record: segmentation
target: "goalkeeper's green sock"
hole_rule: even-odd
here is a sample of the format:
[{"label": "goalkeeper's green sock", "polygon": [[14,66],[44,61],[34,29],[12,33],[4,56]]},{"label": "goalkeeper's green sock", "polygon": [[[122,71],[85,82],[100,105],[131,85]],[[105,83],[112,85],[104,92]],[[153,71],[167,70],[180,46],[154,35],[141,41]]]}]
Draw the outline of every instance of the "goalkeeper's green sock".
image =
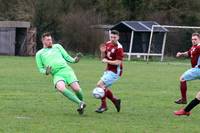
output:
[{"label": "goalkeeper's green sock", "polygon": [[80,99],[79,100],[83,101],[83,93],[81,87],[79,91],[75,91],[76,96]]},{"label": "goalkeeper's green sock", "polygon": [[71,90],[65,88],[63,92],[62,92],[64,96],[65,96],[70,100],[78,104],[80,104],[81,101],[79,99]]}]

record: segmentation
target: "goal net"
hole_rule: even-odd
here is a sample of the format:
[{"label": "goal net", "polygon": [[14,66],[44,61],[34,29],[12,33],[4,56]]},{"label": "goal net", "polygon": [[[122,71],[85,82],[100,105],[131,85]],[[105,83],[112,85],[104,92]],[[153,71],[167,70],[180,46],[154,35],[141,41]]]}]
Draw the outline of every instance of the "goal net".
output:
[{"label": "goal net", "polygon": [[[171,57],[175,56],[178,51],[187,51],[191,46],[191,37],[192,33],[196,32],[200,32],[200,27],[192,26],[181,26],[163,25],[153,25],[151,29],[150,37],[149,42],[147,54],[146,58],[147,62],[152,58],[155,57],[155,56],[160,58],[160,62],[164,60],[164,56],[168,56]],[[153,31],[159,31],[159,28],[164,28],[168,30],[168,32],[166,32],[163,36],[163,33],[155,32]],[[155,41],[159,39],[155,39],[160,36],[161,34],[162,36],[162,40],[158,43],[160,43],[160,45]]]}]

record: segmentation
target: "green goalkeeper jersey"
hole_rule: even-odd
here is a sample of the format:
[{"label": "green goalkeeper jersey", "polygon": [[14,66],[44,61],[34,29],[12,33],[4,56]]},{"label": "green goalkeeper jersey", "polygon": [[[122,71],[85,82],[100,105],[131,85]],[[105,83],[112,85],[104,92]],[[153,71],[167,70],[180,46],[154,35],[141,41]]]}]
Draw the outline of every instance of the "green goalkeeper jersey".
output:
[{"label": "green goalkeeper jersey", "polygon": [[53,75],[58,71],[63,68],[67,68],[69,72],[70,71],[73,71],[71,67],[67,64],[67,62],[74,63],[75,61],[75,59],[70,56],[60,44],[53,44],[52,48],[43,48],[36,53],[36,63],[38,68],[40,72],[41,73],[45,74],[46,72],[46,67],[48,66],[52,67],[51,74]]}]

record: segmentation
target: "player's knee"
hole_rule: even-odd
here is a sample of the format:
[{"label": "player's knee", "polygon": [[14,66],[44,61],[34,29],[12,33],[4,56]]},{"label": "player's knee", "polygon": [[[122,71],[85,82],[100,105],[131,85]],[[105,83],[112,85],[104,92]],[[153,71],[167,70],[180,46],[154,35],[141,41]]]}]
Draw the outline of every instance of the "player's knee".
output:
[{"label": "player's knee", "polygon": [[199,91],[196,96],[197,99],[200,100],[200,91]]},{"label": "player's knee", "polygon": [[101,86],[98,82],[96,85],[97,87],[101,87]]},{"label": "player's knee", "polygon": [[98,82],[97,85],[97,87],[104,88],[105,88],[105,86],[102,82]]},{"label": "player's knee", "polygon": [[181,76],[180,79],[181,82],[184,82],[185,80],[183,76]]},{"label": "player's knee", "polygon": [[97,87],[101,87],[101,82],[99,81],[96,85]]},{"label": "player's knee", "polygon": [[80,91],[81,87],[80,89],[80,86],[78,82],[72,82],[74,83],[70,84],[71,88],[75,91]]},{"label": "player's knee", "polygon": [[56,84],[56,89],[59,91],[63,92],[66,87],[65,88],[65,83],[62,81],[58,81]]}]

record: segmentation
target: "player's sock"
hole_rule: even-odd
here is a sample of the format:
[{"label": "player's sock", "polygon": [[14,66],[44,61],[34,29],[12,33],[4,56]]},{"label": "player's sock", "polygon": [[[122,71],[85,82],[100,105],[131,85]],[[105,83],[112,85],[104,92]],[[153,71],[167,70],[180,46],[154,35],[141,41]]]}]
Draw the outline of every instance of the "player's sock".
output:
[{"label": "player's sock", "polygon": [[65,88],[63,92],[62,92],[64,96],[65,96],[70,100],[78,104],[81,103],[81,102],[77,96],[70,90]]},{"label": "player's sock", "polygon": [[106,92],[106,96],[109,100],[110,99],[115,105],[116,99],[113,95],[111,90],[109,89],[107,89]]},{"label": "player's sock", "polygon": [[194,99],[183,109],[187,112],[189,112],[196,106],[200,103],[200,99],[199,101],[197,98]]},{"label": "player's sock", "polygon": [[107,108],[106,97],[107,96],[105,96],[101,98],[101,108]]},{"label": "player's sock", "polygon": [[79,91],[75,91],[76,96],[82,101],[83,101],[83,93],[81,87]]},{"label": "player's sock", "polygon": [[181,83],[180,81],[180,85],[181,95],[183,100],[187,100],[187,94],[186,96],[187,89],[187,85],[186,81],[182,81]]}]

